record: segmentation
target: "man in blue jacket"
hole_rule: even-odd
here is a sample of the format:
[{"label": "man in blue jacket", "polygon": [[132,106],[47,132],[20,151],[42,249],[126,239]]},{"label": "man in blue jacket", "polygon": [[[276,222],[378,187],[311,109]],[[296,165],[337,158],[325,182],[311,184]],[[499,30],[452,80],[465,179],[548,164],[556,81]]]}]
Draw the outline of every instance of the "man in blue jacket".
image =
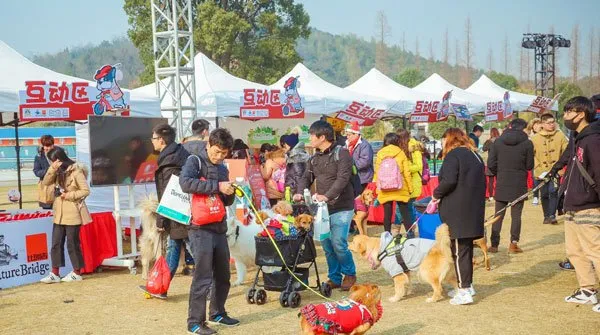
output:
[{"label": "man in blue jacket", "polygon": [[346,129],[346,134],[347,138],[346,143],[346,147],[349,151],[354,161],[360,179],[361,187],[360,193],[362,193],[368,184],[372,181],[374,173],[373,161],[374,157],[372,146],[361,136],[360,126],[356,122],[352,122]]},{"label": "man in blue jacket", "polygon": [[[230,287],[230,270],[229,265],[230,253],[226,235],[227,228],[226,215],[221,221],[202,225],[191,225],[188,234],[193,256],[196,263],[190,291],[188,317],[188,331],[193,334],[211,335],[217,332],[209,328],[206,321],[206,303],[209,290],[211,294],[208,323],[214,325],[237,326],[239,321],[228,316],[225,306]],[[190,194],[215,195],[220,196],[225,206],[231,206],[234,200],[234,189],[228,178],[229,173],[223,162],[233,147],[233,138],[227,129],[217,129],[210,133],[207,145],[193,147],[199,151],[192,150],[182,170],[180,177],[180,184],[182,191]],[[211,283],[214,287],[211,291]]]}]

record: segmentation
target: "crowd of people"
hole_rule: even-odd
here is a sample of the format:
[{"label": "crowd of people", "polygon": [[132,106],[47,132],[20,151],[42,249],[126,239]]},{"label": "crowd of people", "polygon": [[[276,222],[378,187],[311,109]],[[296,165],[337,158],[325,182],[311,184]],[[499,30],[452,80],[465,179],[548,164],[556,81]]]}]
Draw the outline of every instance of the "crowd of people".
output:
[{"label": "crowd of people", "polygon": [[[559,129],[553,114],[545,114],[529,123],[519,118],[512,119],[502,133],[496,128],[491,129],[489,138],[479,150],[479,139],[485,130],[478,124],[469,135],[457,128],[447,129],[442,137],[442,165],[438,177],[439,185],[433,192],[432,202],[439,203],[440,219],[450,227],[453,259],[459,287],[449,302],[456,305],[472,303],[475,292],[473,285],[473,241],[484,236],[485,201],[495,201],[495,210],[501,217],[492,225],[490,253],[498,252],[505,207],[510,206],[512,220],[507,252],[520,253],[522,214],[525,200],[517,201],[529,192],[528,181],[532,174],[534,188],[539,185],[540,193],[532,195],[534,206],[541,199],[544,224],[557,224],[557,212],[565,214],[565,242],[568,261],[560,265],[575,270],[580,287],[564,301],[594,304],[593,311],[600,312],[596,291],[600,274],[600,148],[600,124],[595,119],[600,100],[575,97],[564,106],[564,125],[570,132],[569,140]],[[234,189],[223,161],[227,158],[255,160],[260,167],[271,205],[283,199],[301,201],[304,189],[313,189],[313,199],[327,203],[330,217],[330,237],[322,242],[328,267],[328,285],[347,291],[357,282],[356,267],[348,244],[357,195],[376,184],[376,204],[384,207],[383,229],[397,235],[403,225],[408,238],[414,237],[412,226],[416,216],[414,203],[429,178],[427,160],[429,152],[403,128],[385,135],[382,148],[376,154],[356,123],[348,124],[343,143],[330,124],[323,120],[314,122],[309,129],[309,143],[314,153],[308,153],[297,132],[282,136],[279,146],[266,144],[253,156],[242,140],[235,140],[227,129],[218,128],[209,133],[209,122],[197,119],[192,125],[193,135],[176,144],[176,131],[169,125],[158,125],[149,136],[158,155],[158,168],[155,174],[156,189],[160,200],[172,175],[179,176],[181,189],[186,193],[215,197],[226,207],[234,202]],[[167,261],[173,277],[177,268],[181,249],[186,250],[186,268],[193,276],[189,299],[188,331],[195,334],[215,334],[210,324],[237,325],[239,321],[229,316],[225,308],[230,286],[229,251],[226,235],[226,218],[222,216],[210,222],[186,226],[162,217],[157,222],[158,229],[169,234]],[[68,158],[64,150],[55,146],[51,136],[45,136],[33,170],[40,179],[40,207],[54,209],[54,224],[51,255],[52,271],[42,282],[81,281],[82,257],[78,239],[80,226],[91,221],[84,202],[89,192],[86,169]],[[64,266],[64,245],[65,239],[74,270],[62,278],[58,270]],[[206,308],[208,299],[210,303],[207,319]]]}]

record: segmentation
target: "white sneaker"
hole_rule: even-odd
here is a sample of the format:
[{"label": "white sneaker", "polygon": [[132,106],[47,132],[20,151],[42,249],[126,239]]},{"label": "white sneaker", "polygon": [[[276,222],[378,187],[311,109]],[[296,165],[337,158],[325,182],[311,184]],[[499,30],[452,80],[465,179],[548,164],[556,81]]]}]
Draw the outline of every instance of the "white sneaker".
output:
[{"label": "white sneaker", "polygon": [[539,200],[538,197],[534,197],[532,201],[533,206],[534,205],[538,205],[539,204]]},{"label": "white sneaker", "polygon": [[595,290],[583,289],[577,289],[572,295],[565,297],[565,302],[568,302],[582,304],[598,304],[598,300],[596,296],[596,292]]},{"label": "white sneaker", "polygon": [[450,300],[450,304],[455,305],[464,305],[473,303],[473,297],[469,291],[469,289],[459,289],[457,294]]},{"label": "white sneaker", "polygon": [[[457,292],[457,289],[453,289],[449,291],[448,292],[447,294],[449,298],[454,298]],[[476,291],[474,289],[472,284],[467,290],[468,290],[472,297],[476,295]]]},{"label": "white sneaker", "polygon": [[61,278],[53,273],[51,272],[50,271],[49,275],[41,279],[40,282],[47,284],[58,283],[61,281]]},{"label": "white sneaker", "polygon": [[592,309],[592,311],[600,313],[600,303],[595,305],[594,305]]},{"label": "white sneaker", "polygon": [[71,272],[61,279],[62,282],[67,282],[80,281],[83,279],[82,276],[78,275],[74,272]]}]

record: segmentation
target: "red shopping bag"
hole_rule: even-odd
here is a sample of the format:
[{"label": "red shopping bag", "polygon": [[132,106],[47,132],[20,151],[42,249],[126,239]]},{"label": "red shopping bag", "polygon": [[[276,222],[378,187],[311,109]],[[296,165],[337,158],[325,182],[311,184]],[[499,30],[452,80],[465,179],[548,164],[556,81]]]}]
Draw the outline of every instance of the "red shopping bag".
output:
[{"label": "red shopping bag", "polygon": [[165,258],[161,255],[157,260],[154,265],[149,274],[146,286],[146,290],[150,293],[159,295],[167,293],[169,288],[171,279],[170,270],[167,263]]}]

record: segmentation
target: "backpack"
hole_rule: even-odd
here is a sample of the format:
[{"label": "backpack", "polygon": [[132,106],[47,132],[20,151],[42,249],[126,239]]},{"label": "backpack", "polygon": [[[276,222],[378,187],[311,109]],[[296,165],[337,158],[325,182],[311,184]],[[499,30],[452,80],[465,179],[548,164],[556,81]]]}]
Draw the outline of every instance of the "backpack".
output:
[{"label": "backpack", "polygon": [[422,185],[427,185],[431,177],[430,171],[429,167],[428,162],[425,156],[422,157],[423,165],[423,169],[421,173],[420,174],[422,182]]},{"label": "backpack", "polygon": [[383,159],[379,167],[377,177],[377,185],[379,189],[383,191],[387,191],[398,190],[402,188],[403,184],[403,180],[397,161],[396,163],[395,157],[387,157]]},{"label": "backpack", "polygon": [[[361,193],[362,186],[359,175],[358,174],[358,169],[357,169],[353,159],[351,156],[352,162],[352,173],[350,178],[350,182],[352,185],[354,198],[358,197]],[[334,150],[334,159],[336,162],[339,161],[339,152],[342,148],[342,146],[337,146]]]}]

